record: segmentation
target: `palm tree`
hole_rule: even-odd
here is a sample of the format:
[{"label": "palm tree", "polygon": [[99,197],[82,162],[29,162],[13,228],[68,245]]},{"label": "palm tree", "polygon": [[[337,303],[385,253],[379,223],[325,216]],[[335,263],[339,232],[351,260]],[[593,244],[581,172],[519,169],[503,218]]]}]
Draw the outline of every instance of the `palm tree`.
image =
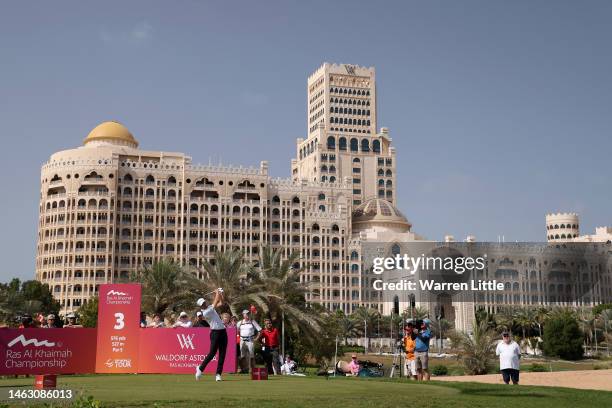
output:
[{"label": "palm tree", "polygon": [[195,277],[186,271],[177,263],[171,260],[161,260],[134,273],[130,276],[130,280],[134,282],[138,282],[142,284],[142,297],[143,309],[150,312],[159,314],[164,317],[183,308],[193,308],[195,295],[194,290],[198,288],[199,283]]},{"label": "palm tree", "polygon": [[265,312],[269,313],[272,320],[281,322],[281,330],[284,334],[284,326],[287,321],[295,333],[302,333],[306,340],[314,338],[321,329],[321,317],[314,313],[306,307],[305,295],[309,287],[300,282],[300,270],[297,266],[299,258],[299,253],[292,253],[285,260],[281,251],[267,246],[260,249],[259,265],[253,272],[253,287],[245,294],[256,303],[260,305]]},{"label": "palm tree", "polygon": [[357,325],[363,324],[363,333],[365,340],[366,338],[365,350],[367,353],[367,347],[370,338],[369,334],[373,330],[368,331],[368,327],[373,328],[375,323],[379,316],[379,312],[375,309],[363,307],[359,307],[350,317],[355,320]]},{"label": "palm tree", "polygon": [[346,345],[349,337],[358,337],[359,329],[356,321],[343,313],[342,312],[342,316],[337,316],[337,322],[339,334],[342,336],[345,345]]},{"label": "palm tree", "polygon": [[528,307],[522,307],[524,308],[517,309],[514,314],[514,322],[522,331],[522,339],[524,343],[526,339],[526,331],[534,327],[536,319],[536,316],[534,310]]},{"label": "palm tree", "polygon": [[514,315],[512,310],[502,309],[496,312],[494,317],[496,325],[497,331],[509,331],[511,332],[514,325]]},{"label": "palm tree", "polygon": [[263,309],[267,309],[262,297],[253,281],[254,279],[254,273],[253,266],[244,260],[244,255],[242,251],[234,249],[229,251],[221,252],[216,252],[212,261],[204,261],[200,270],[203,276],[203,281],[199,284],[202,293],[212,291],[218,288],[223,288],[225,304],[230,310],[232,315],[239,315],[240,309],[247,306],[251,303],[255,303]]},{"label": "palm tree", "polygon": [[538,307],[535,311],[535,323],[538,327],[539,335],[540,338],[542,338],[542,327],[543,325],[550,316],[550,310],[544,307]]},{"label": "palm tree", "polygon": [[587,347],[592,345],[593,340],[595,343],[595,348],[597,349],[596,329],[595,327],[596,321],[595,317],[590,309],[583,308],[578,310],[578,323],[585,336],[585,344]]},{"label": "palm tree", "polygon": [[421,320],[426,318],[429,317],[429,311],[425,307],[419,306],[415,306],[417,307],[410,307],[404,310],[404,316],[408,317],[415,320]]},{"label": "palm tree", "polygon": [[608,328],[610,325],[611,320],[612,322],[612,309],[605,309],[599,313],[598,318],[603,324],[604,328],[605,337],[607,338],[608,336]]},{"label": "palm tree", "polygon": [[482,321],[474,326],[474,331],[472,336],[465,332],[451,332],[451,336],[452,347],[459,351],[460,358],[467,374],[474,375],[486,374],[491,365],[496,345],[494,337],[494,331],[489,328],[486,321]]}]

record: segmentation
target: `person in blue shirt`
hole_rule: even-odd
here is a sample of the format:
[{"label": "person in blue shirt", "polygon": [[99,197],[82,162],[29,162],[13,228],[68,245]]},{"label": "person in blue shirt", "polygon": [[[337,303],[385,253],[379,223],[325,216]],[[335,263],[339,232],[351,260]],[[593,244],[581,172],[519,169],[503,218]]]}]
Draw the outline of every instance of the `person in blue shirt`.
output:
[{"label": "person in blue shirt", "polygon": [[431,336],[431,332],[429,328],[430,320],[428,319],[424,319],[419,330],[415,327],[414,332],[416,334],[415,345],[415,361],[417,369],[418,380],[430,380],[430,375],[428,369],[428,358],[429,344]]}]

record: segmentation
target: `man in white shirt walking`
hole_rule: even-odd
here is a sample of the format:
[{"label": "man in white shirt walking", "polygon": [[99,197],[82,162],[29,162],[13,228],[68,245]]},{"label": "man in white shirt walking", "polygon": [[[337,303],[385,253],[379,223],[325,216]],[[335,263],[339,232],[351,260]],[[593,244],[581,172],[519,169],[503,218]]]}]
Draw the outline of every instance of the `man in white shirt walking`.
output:
[{"label": "man in white shirt walking", "polygon": [[240,337],[240,358],[248,361],[248,371],[250,371],[255,365],[254,340],[257,333],[261,331],[261,328],[258,323],[250,319],[249,311],[245,309],[242,313],[243,318],[237,325]]},{"label": "man in white shirt walking", "polygon": [[510,379],[515,386],[519,383],[519,370],[520,348],[518,344],[511,338],[509,333],[505,331],[502,334],[502,341],[499,342],[496,349],[496,355],[499,356],[500,362],[500,369],[504,383],[509,385]]},{"label": "man in white shirt walking", "polygon": [[207,365],[215,356],[218,350],[219,354],[217,365],[215,380],[220,382],[227,348],[228,340],[226,329],[215,308],[223,304],[223,288],[218,288],[215,292],[215,296],[212,304],[206,306],[206,300],[203,298],[198,299],[197,304],[201,309],[202,315],[210,326],[210,351],[200,365],[196,368],[196,372],[195,376],[196,380],[200,379]]}]

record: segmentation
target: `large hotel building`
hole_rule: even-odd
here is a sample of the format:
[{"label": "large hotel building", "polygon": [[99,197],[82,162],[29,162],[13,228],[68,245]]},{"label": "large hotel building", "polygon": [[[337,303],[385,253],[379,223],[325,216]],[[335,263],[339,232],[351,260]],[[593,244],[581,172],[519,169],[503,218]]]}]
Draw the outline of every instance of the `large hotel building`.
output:
[{"label": "large hotel building", "polygon": [[[412,226],[396,207],[396,154],[387,128],[377,128],[377,94],[374,68],[325,63],[307,79],[307,137],[297,139],[296,156],[291,162],[291,177],[279,180],[269,177],[267,162],[262,161],[258,168],[202,165],[192,163],[191,158],[182,153],[142,150],[132,132],[117,122],[104,122],[93,129],[80,147],[56,153],[42,166],[36,268],[36,278],[49,285],[65,311],[75,310],[96,293],[99,284],[126,280],[132,272],[167,257],[186,265],[198,266],[214,257],[215,252],[241,248],[248,260],[257,261],[259,248],[265,245],[300,254],[301,280],[310,287],[306,300],[349,313],[363,305],[389,311],[380,292],[370,290],[373,276],[363,262],[363,249],[371,243],[379,243],[379,252],[391,252],[395,242],[409,242],[422,239],[411,231]],[[457,327],[469,328],[473,319],[473,303],[464,303],[457,310]],[[520,271],[508,278],[524,284],[530,280]],[[611,294],[610,287],[606,287],[596,302]],[[610,265],[603,273],[610,285]]]}]

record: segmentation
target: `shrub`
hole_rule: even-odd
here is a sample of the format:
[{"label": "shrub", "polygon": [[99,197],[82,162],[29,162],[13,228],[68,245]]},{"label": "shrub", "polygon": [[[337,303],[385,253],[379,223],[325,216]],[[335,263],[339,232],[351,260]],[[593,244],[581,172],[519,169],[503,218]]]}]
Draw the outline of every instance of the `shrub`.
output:
[{"label": "shrub", "polygon": [[485,321],[474,326],[474,331],[472,336],[464,332],[451,332],[450,336],[453,348],[459,352],[459,358],[465,370],[467,375],[478,375],[485,374],[491,370],[496,344],[494,338],[494,334]]},{"label": "shrub", "polygon": [[552,316],[544,327],[543,342],[543,350],[546,355],[558,357],[569,360],[577,360],[583,357],[583,348],[582,343],[584,338],[574,315],[567,312],[562,312]]},{"label": "shrub", "polygon": [[598,364],[594,365],[593,369],[596,370],[604,370],[612,368],[612,365],[603,363],[605,364]]},{"label": "shrub", "polygon": [[548,370],[544,365],[535,363],[533,364],[527,368],[527,371],[534,372],[547,372]]},{"label": "shrub", "polygon": [[448,367],[444,365],[437,365],[432,368],[432,375],[437,376],[444,376],[448,375]]}]

